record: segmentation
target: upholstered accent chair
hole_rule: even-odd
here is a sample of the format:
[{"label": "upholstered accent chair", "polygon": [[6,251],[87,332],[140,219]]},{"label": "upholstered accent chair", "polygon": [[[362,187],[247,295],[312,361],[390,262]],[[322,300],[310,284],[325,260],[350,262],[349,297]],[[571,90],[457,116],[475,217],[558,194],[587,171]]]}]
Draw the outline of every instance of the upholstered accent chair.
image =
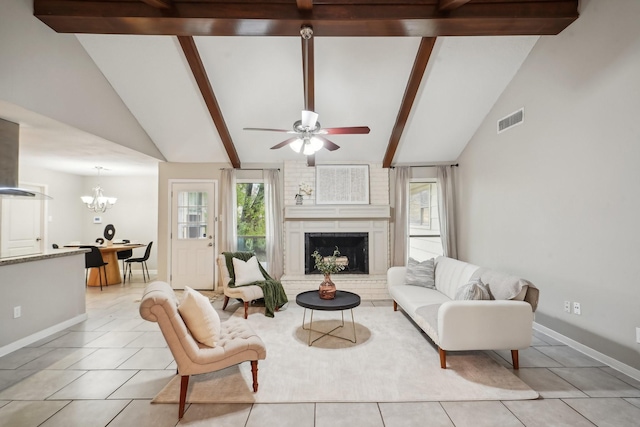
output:
[{"label": "upholstered accent chair", "polygon": [[224,297],[223,310],[225,310],[230,299],[237,299],[242,300],[244,307],[244,318],[247,319],[248,313],[249,302],[259,299],[264,298],[264,294],[262,288],[256,285],[250,285],[234,287],[229,287],[228,285],[231,279],[229,271],[226,264],[226,260],[224,255],[219,255],[217,260],[220,279],[220,282],[223,288],[225,299]]},{"label": "upholstered accent chair", "polygon": [[209,347],[195,340],[183,320],[178,310],[179,302],[170,285],[164,282],[156,281],[147,285],[144,291],[139,310],[141,317],[148,321],[157,322],[172,354],[176,362],[178,373],[181,377],[181,382],[179,408],[179,418],[183,418],[189,379],[190,375],[202,374],[220,370],[250,360],[252,371],[254,392],[258,391],[258,360],[266,359],[266,349],[264,343],[253,331],[245,320],[235,317],[220,323],[220,332],[215,347]]}]

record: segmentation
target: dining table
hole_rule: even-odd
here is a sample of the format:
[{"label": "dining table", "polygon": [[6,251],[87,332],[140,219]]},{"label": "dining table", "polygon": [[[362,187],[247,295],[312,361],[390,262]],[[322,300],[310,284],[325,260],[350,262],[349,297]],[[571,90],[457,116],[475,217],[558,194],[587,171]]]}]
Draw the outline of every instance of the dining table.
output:
[{"label": "dining table", "polygon": [[[145,244],[131,243],[114,243],[112,244],[74,244],[64,245],[64,247],[71,247],[94,246],[98,247],[103,257],[103,261],[107,263],[105,267],[106,275],[106,284],[109,285],[120,284],[123,280],[119,266],[119,262],[117,258],[117,252],[135,249],[138,248],[145,247]],[[87,282],[87,286],[100,286],[99,269],[97,268],[91,268]]]}]

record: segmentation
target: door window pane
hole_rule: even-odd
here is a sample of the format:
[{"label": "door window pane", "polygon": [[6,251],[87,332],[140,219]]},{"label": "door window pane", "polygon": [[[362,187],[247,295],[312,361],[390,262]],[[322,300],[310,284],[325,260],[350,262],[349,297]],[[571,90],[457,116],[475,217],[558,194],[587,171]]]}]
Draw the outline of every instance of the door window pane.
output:
[{"label": "door window pane", "polygon": [[409,257],[421,261],[436,257],[443,254],[440,233],[438,213],[437,182],[410,182],[409,187]]},{"label": "door window pane", "polygon": [[260,182],[253,182],[249,183],[237,183],[236,189],[237,197],[237,247],[238,251],[249,251],[255,253],[259,261],[266,262],[266,228],[265,215],[264,184]]},{"label": "door window pane", "polygon": [[177,212],[178,219],[177,222],[177,239],[202,239],[207,238],[208,232],[207,228],[208,212],[208,192],[179,191],[178,193]]}]

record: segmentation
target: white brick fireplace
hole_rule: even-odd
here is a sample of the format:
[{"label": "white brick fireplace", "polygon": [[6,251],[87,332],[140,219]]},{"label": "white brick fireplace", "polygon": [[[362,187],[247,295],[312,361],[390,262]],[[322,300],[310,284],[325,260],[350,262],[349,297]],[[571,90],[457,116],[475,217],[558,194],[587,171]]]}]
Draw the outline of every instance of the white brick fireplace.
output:
[{"label": "white brick fireplace", "polygon": [[369,165],[370,175],[370,204],[338,205],[315,205],[313,195],[307,198],[303,205],[295,205],[294,196],[301,182],[305,182],[315,188],[315,168],[309,167],[303,162],[286,162],[284,174],[285,203],[284,220],[284,274],[281,281],[288,296],[292,301],[299,292],[318,288],[323,276],[317,274],[305,274],[305,233],[368,233],[368,274],[335,274],[331,276],[338,289],[346,290],[358,293],[364,299],[389,299],[386,287],[386,273],[390,263],[389,225],[390,217],[388,171],[379,165]]}]

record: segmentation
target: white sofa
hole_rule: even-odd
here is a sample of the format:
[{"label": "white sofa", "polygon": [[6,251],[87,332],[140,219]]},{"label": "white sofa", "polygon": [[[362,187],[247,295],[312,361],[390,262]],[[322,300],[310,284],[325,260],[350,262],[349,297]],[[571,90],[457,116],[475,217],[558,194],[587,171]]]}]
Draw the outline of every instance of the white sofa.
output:
[{"label": "white sofa", "polygon": [[[394,301],[394,312],[399,305],[433,341],[439,348],[441,368],[446,369],[446,351],[483,350],[511,350],[513,369],[519,369],[518,350],[527,348],[531,345],[532,335],[532,325],[539,294],[538,289],[528,281],[498,271],[481,268],[475,265],[445,257],[437,257],[435,261],[435,289],[405,284],[406,267],[391,267],[387,274],[388,290]],[[493,300],[455,300],[456,290],[476,278],[480,278],[490,291]]]}]

